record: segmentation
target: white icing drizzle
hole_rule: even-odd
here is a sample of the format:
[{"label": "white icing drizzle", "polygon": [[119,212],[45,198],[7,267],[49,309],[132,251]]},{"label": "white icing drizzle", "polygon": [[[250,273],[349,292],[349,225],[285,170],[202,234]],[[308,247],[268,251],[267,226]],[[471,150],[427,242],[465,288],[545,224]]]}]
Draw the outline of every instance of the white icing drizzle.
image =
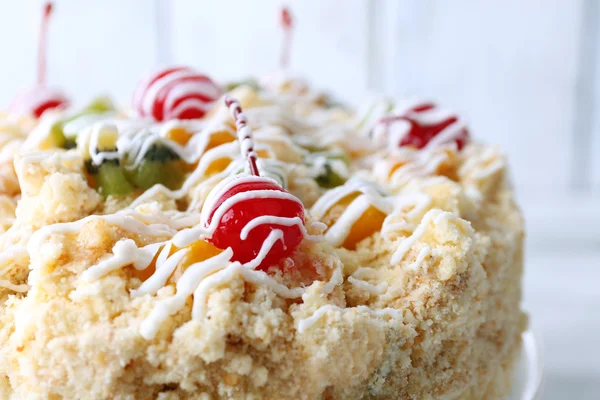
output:
[{"label": "white icing drizzle", "polygon": [[362,136],[367,137],[378,121],[393,109],[393,101],[392,99],[380,96],[376,96],[371,98],[360,106],[356,114],[356,120],[354,123],[357,129]]},{"label": "white icing drizzle", "polygon": [[[127,159],[126,168],[133,169],[140,165],[147,153],[153,145],[160,144],[170,149],[181,159],[189,164],[195,164],[206,152],[212,136],[218,133],[229,133],[234,141],[235,136],[230,126],[223,123],[210,123],[201,128],[199,124],[185,123],[181,121],[170,121],[166,123],[159,124],[143,121],[137,126],[127,126],[115,120],[100,120],[79,131],[77,140],[78,148],[83,148],[83,156],[91,156],[93,162],[98,165],[105,159]],[[181,127],[191,132],[195,129],[202,128],[197,133],[193,134],[185,146],[165,138],[169,131],[177,127]],[[119,137],[115,144],[116,150],[103,149],[100,153],[98,150],[102,141],[102,135],[114,135]],[[237,148],[237,144],[229,143],[233,145]]]},{"label": "white icing drizzle", "polygon": [[[255,190],[238,193],[228,198],[224,201],[215,210],[215,205],[226,193],[237,185],[255,182],[269,182],[276,183],[276,181],[268,178],[249,175],[237,175],[225,179],[218,184],[208,196],[201,212],[201,218],[204,222],[209,236],[216,229],[223,216],[231,207],[240,202],[252,199],[267,199],[265,198],[287,200],[295,202],[302,206],[302,204],[298,198],[289,193],[275,190]],[[255,228],[258,224],[252,220],[246,225],[242,231],[242,237],[247,230]],[[289,226],[297,224],[297,220],[291,219],[283,225]],[[260,218],[261,224],[270,223],[262,216]],[[207,221],[212,214],[212,218],[209,225]]]},{"label": "white icing drizzle", "polygon": [[66,137],[71,138],[77,137],[79,133],[99,122],[115,123],[116,126],[115,120],[118,115],[112,111],[110,112],[87,114],[82,115],[72,120],[67,122],[63,127],[63,131]]},{"label": "white icing drizzle", "polygon": [[414,271],[418,271],[426,257],[428,257],[431,253],[431,249],[428,245],[424,245],[420,250],[414,262],[407,267],[407,269]]},{"label": "white icing drizzle", "polygon": [[359,267],[347,280],[356,287],[367,292],[377,295],[385,293],[388,287],[388,283],[384,281],[374,285],[363,279],[372,277],[373,271],[369,268]]},{"label": "white icing drizzle", "polygon": [[261,94],[268,100],[274,103],[286,106],[314,106],[315,102],[322,98],[324,93],[313,89],[305,79],[294,75],[287,70],[283,70],[279,69],[267,75],[261,77],[259,81],[265,91]]},{"label": "white icing drizzle", "polygon": [[[373,139],[376,144],[387,147],[388,151],[395,152],[399,147],[400,143],[406,134],[410,133],[411,127],[411,123],[402,117],[410,118],[420,125],[428,126],[440,124],[452,117],[455,117],[454,113],[434,105],[431,109],[420,111],[411,110],[421,105],[427,105],[432,104],[427,102],[415,100],[416,101],[409,101],[395,108],[390,117],[380,119],[373,129]],[[434,149],[441,146],[456,145],[454,141],[461,136],[466,128],[465,122],[457,117],[457,120],[446,127],[429,141],[424,149]]]},{"label": "white icing drizzle", "polygon": [[47,161],[57,162],[67,166],[73,163],[81,163],[81,158],[79,154],[72,152],[58,152],[49,150],[47,151],[41,151],[29,152],[22,155],[18,161],[19,168],[22,169],[28,164],[32,164]]},{"label": "white icing drizzle", "polygon": [[[235,143],[227,143],[207,151],[201,159],[197,167],[186,179],[179,190],[171,190],[160,184],[155,185],[137,198],[129,207],[135,207],[146,202],[160,194],[172,199],[178,199],[184,197],[194,186],[198,191],[198,185],[201,181],[203,185],[209,185],[214,181],[219,181],[241,167],[242,160],[234,160],[238,152],[238,149]],[[223,158],[227,158],[232,160],[231,164],[223,171],[208,179],[206,173],[211,164],[215,161]],[[195,206],[191,203],[190,208]]]},{"label": "white icing drizzle", "polygon": [[[158,94],[166,90],[167,94],[162,108],[163,120],[167,120],[178,118],[181,112],[188,109],[198,109],[206,112],[211,108],[212,104],[220,95],[220,89],[207,76],[200,74],[189,68],[178,68],[165,74],[165,70],[160,70],[153,73],[141,82],[134,95],[134,106],[141,115],[146,116],[154,115],[153,109],[156,102]],[[192,97],[195,96],[201,96],[207,100]],[[176,101],[180,103],[175,107]],[[158,78],[159,75],[163,75],[162,77]]]},{"label": "white icing drizzle", "polygon": [[290,217],[282,217],[265,215],[255,218],[244,227],[241,232],[240,237],[241,240],[246,240],[251,230],[261,225],[266,224],[288,226],[293,226],[295,225],[302,229],[304,225],[302,219],[298,217],[288,218]]},{"label": "white icing drizzle", "polygon": [[465,162],[460,167],[458,172],[460,176],[469,177],[476,180],[483,180],[503,169],[505,166],[505,161],[500,155],[498,150],[493,147],[489,147],[481,151],[477,152],[473,151],[469,152]]},{"label": "white icing drizzle", "polygon": [[[208,149],[213,134],[222,132],[235,133],[225,122],[225,117],[218,112],[208,121],[172,121],[157,123],[147,120],[122,121],[105,115],[100,121],[86,120],[74,125],[94,162],[127,155],[132,167],[138,166],[151,146],[161,142],[189,164],[198,162],[198,167],[188,176],[181,189],[172,191],[161,185],[156,185],[133,202],[128,209],[111,216],[93,216],[72,223],[58,224],[43,228],[33,235],[27,246],[28,254],[33,254],[50,235],[57,233],[77,233],[86,222],[99,218],[128,231],[151,237],[171,237],[166,241],[153,243],[140,248],[130,239],[122,239],[113,246],[113,254],[104,257],[81,275],[82,286],[129,264],[139,270],[147,269],[156,256],[155,272],[133,292],[132,296],[154,296],[167,284],[188,253],[187,246],[211,236],[227,211],[236,204],[251,199],[277,198],[302,203],[292,194],[271,190],[255,190],[234,195],[215,208],[217,201],[234,185],[268,179],[264,176],[272,166],[275,177],[281,176],[284,188],[286,176],[285,165],[258,159],[258,166],[264,177],[231,174],[241,171],[243,161],[239,155],[255,155],[262,147],[273,156],[278,154],[273,149],[279,146],[291,155],[303,158],[309,153],[296,144],[318,145],[348,142],[348,124],[329,122],[323,127],[323,116],[309,112],[304,119],[287,112],[287,102],[246,110],[250,124],[238,130],[240,145],[236,142],[227,143]],[[273,229],[262,245],[257,258],[245,264],[231,261],[233,254],[231,247],[211,258],[188,265],[175,284],[176,294],[157,301],[154,308],[140,326],[140,334],[148,340],[155,336],[164,320],[183,308],[189,296],[193,295],[192,318],[199,319],[206,315],[210,292],[240,275],[247,282],[266,287],[283,298],[297,298],[308,295],[304,287],[288,287],[257,268],[276,242],[283,239],[283,230]],[[429,211],[418,226],[404,222],[394,222],[394,217],[416,218],[431,206],[431,198],[427,194],[419,193],[393,198],[380,191],[375,185],[352,178],[344,185],[327,192],[312,206],[311,213],[321,219],[347,195],[359,194],[326,233],[325,238],[334,245],[342,244],[352,227],[371,205],[389,216],[381,229],[384,235],[393,231],[412,232],[400,245],[392,257],[391,264],[401,262],[412,247],[423,236],[428,224],[455,217],[449,213]],[[384,181],[403,185],[413,177],[432,175],[447,158],[448,142],[453,140],[464,126],[461,122],[450,126],[432,140],[425,149],[410,154],[395,146],[394,157],[409,157],[408,164],[399,168],[388,178],[393,164],[388,163]],[[297,322],[298,332],[303,333],[329,312],[357,312],[380,318],[402,319],[402,311],[391,308],[373,310],[365,306],[342,308],[329,304],[317,309],[313,315]],[[152,198],[161,194],[173,199],[181,198],[193,190],[197,193],[213,188],[205,199],[200,195],[192,201],[190,208],[202,207],[200,215],[189,215],[160,211],[150,212]],[[319,237],[309,235],[301,219],[264,215],[251,220],[240,232],[240,240],[246,240],[255,228],[262,225],[298,226],[305,238],[317,241]],[[387,281],[372,285],[368,279],[371,272],[368,268],[358,268],[348,279],[349,284],[376,295],[387,292]],[[139,93],[142,110],[149,113],[157,92],[180,75],[152,84],[144,96]],[[341,262],[334,257],[331,276],[321,289],[321,293],[328,294],[343,282]],[[117,152],[96,152],[103,131],[118,132]],[[390,110],[392,102],[382,102],[374,106],[362,123],[365,130]],[[187,144],[182,145],[167,139],[167,133],[178,126],[193,134]],[[164,107],[176,113],[181,110],[172,107],[176,98],[193,90],[191,85],[186,84],[170,92]],[[406,268],[418,270],[432,251],[429,246],[423,245],[414,261]],[[230,159],[231,163],[225,170],[209,177],[206,172],[213,162],[222,158]],[[424,122],[440,119],[443,115],[438,109],[435,113],[417,113]],[[342,166],[334,167],[342,175],[350,175],[342,161]],[[45,158],[47,154],[41,155],[24,158],[22,162]],[[360,148],[365,142],[357,140],[346,145]],[[255,147],[249,125],[257,130]],[[390,128],[399,129],[401,124],[395,122]],[[26,285],[11,285],[14,291]],[[389,141],[398,139],[392,131]],[[316,156],[315,165],[324,161]],[[211,224],[205,223],[212,214]],[[285,131],[294,137],[283,136]],[[280,131],[276,136],[273,127]],[[0,288],[6,281],[0,280]]]},{"label": "white icing drizzle", "polygon": [[356,193],[360,193],[347,207],[338,219],[328,230],[325,235],[326,240],[334,246],[340,246],[346,238],[354,225],[369,207],[373,206],[380,211],[386,214],[392,213],[393,205],[390,199],[385,196],[373,183],[357,179],[351,179],[343,185],[328,191],[318,199],[311,209],[311,214],[318,219],[322,219],[328,211],[346,197]]},{"label": "white icing drizzle", "polygon": [[[80,232],[84,225],[95,220],[101,220],[127,231],[152,237],[173,235],[176,231],[172,226],[178,227],[185,226],[188,221],[180,218],[169,218],[169,212],[164,216],[155,216],[145,215],[133,210],[125,210],[116,214],[101,216],[93,215],[74,222],[53,224],[43,227],[31,235],[27,240],[26,246],[14,245],[9,249],[0,253],[0,266],[4,266],[0,271],[0,277],[4,276],[15,264],[29,259],[36,254],[48,238],[55,234],[72,234]],[[89,269],[82,274],[82,280],[90,280],[103,275],[110,271],[121,267],[126,264],[110,261],[111,257],[105,257],[98,265]],[[121,259],[126,260],[131,256],[130,251],[137,248],[131,239],[117,242],[115,249]],[[10,286],[2,285],[12,290],[17,287],[20,291],[27,291],[26,285],[17,285],[11,284]],[[133,217],[142,217],[148,225]],[[134,263],[137,268],[140,263]]]},{"label": "white icing drizzle", "polygon": [[41,228],[32,235],[27,244],[27,250],[30,257],[36,253],[50,236],[54,234],[69,234],[78,233],[84,225],[95,220],[102,220],[111,225],[117,226],[127,231],[142,235],[146,235],[152,237],[169,236],[175,233],[173,229],[163,224],[157,224],[147,225],[130,216],[119,214],[113,214],[102,216],[92,215],[74,222],[53,224]]},{"label": "white icing drizzle", "polygon": [[[140,332],[145,339],[153,338],[164,319],[182,309],[188,296],[194,293],[193,318],[201,318],[205,313],[205,305],[209,290],[232,279],[235,274],[240,273],[246,281],[267,286],[281,297],[294,298],[301,297],[305,290],[303,287],[291,288],[277,282],[262,271],[255,269],[266,256],[275,242],[282,239],[282,231],[275,229],[268,236],[255,259],[245,264],[228,262],[233,254],[231,248],[209,259],[188,266],[176,284],[177,291],[175,295],[159,302],[148,318],[141,325]],[[186,249],[179,250],[168,257],[172,244],[178,246],[197,239],[208,231],[202,228],[192,228],[177,233],[171,241],[164,243],[156,243],[139,249],[132,240],[124,240],[117,243],[113,249],[113,254],[87,270],[82,277],[84,281],[97,279],[106,274],[125,265],[133,264],[136,269],[144,269],[149,265],[159,248],[163,246],[156,263],[156,272],[131,294],[138,296],[157,293],[165,284],[188,250]],[[330,293],[342,280],[341,264],[335,260],[336,265],[331,278],[323,287],[322,293]]]},{"label": "white icing drizzle", "polygon": [[[137,150],[135,161],[129,168],[142,161],[145,154],[152,144],[158,141],[162,143],[169,143],[170,148],[182,159],[189,164],[198,162],[197,166],[184,182],[179,190],[171,190],[160,184],[155,185],[137,198],[129,207],[135,207],[161,194],[173,199],[183,198],[194,186],[198,191],[198,184],[202,182],[206,186],[210,187],[213,182],[218,182],[235,171],[240,169],[243,162],[239,157],[239,146],[237,142],[227,142],[207,150],[211,135],[220,132],[232,133],[231,128],[225,125],[213,125],[194,135],[184,148],[173,142],[162,139],[148,130],[126,140],[120,138],[118,143],[119,153],[126,153]],[[230,159],[230,165],[211,180],[206,173],[214,162],[221,159]],[[256,146],[257,152],[266,148],[260,144]],[[270,162],[266,173],[272,172],[272,166]],[[285,185],[285,174],[281,173],[282,180]],[[194,203],[189,208],[197,207],[199,205]],[[260,161],[259,165],[264,165],[264,160]]]},{"label": "white icing drizzle", "polygon": [[162,224],[167,225],[172,228],[178,230],[191,227],[197,225],[200,221],[200,216],[196,214],[182,212],[174,210],[161,211],[158,203],[146,203],[145,205],[139,208],[142,212],[135,209],[128,208],[118,212],[118,214],[131,216],[140,221],[148,225],[153,224]]},{"label": "white icing drizzle", "polygon": [[[93,280],[125,265],[131,264],[138,269],[146,268],[154,258],[159,248],[163,246],[156,262],[156,271],[133,293],[137,295],[155,294],[167,281],[188,250],[184,248],[195,241],[210,238],[221,222],[222,217],[230,208],[243,201],[270,198],[296,202],[300,207],[304,207],[299,199],[287,192],[275,190],[252,190],[238,193],[226,199],[216,207],[217,202],[230,190],[239,184],[256,183],[277,183],[270,178],[248,175],[228,176],[217,184],[209,194],[202,208],[199,226],[177,232],[170,241],[151,245],[138,249],[132,240],[119,241],[113,249],[113,253],[85,272],[83,280]],[[164,319],[181,309],[190,295],[194,293],[193,317],[198,318],[204,314],[204,303],[210,289],[222,284],[237,273],[241,273],[248,281],[259,282],[268,286],[283,297],[300,297],[304,292],[304,288],[289,288],[277,282],[262,271],[256,270],[278,240],[285,241],[282,229],[273,229],[263,243],[256,258],[242,265],[238,262],[229,262],[233,254],[230,248],[212,258],[190,265],[176,282],[177,294],[167,299],[161,300],[141,326],[140,333],[147,339],[154,337]],[[309,236],[301,218],[263,215],[255,218],[247,223],[240,232],[240,240],[246,240],[253,229],[264,224],[279,226],[298,226],[305,238],[316,240],[320,238]],[[239,138],[242,143],[241,150],[244,156],[255,156],[251,130],[247,127],[245,118],[236,102],[231,102],[231,109],[238,122]],[[339,263],[330,280],[324,287],[324,291],[332,291],[342,279],[341,267]],[[172,244],[181,249],[168,257]],[[199,164],[198,170],[202,171],[203,167]]]},{"label": "white icing drizzle", "polygon": [[281,129],[270,126],[257,128],[254,134],[255,140],[260,143],[273,144],[274,148],[276,146],[284,147],[287,154],[282,154],[283,157],[292,155],[299,159],[310,154],[310,152],[297,145],[288,135],[282,135]]},{"label": "white icing drizzle", "polygon": [[297,330],[299,334],[301,334],[311,327],[327,314],[337,312],[342,314],[355,312],[365,314],[374,317],[383,319],[388,318],[402,322],[403,318],[402,311],[394,308],[372,309],[363,305],[352,307],[342,308],[338,306],[330,304],[328,304],[318,308],[310,317],[297,321]]},{"label": "white icing drizzle", "polygon": [[435,136],[429,141],[425,147],[425,149],[430,149],[439,147],[444,146],[450,146],[454,147],[456,144],[454,141],[460,137],[466,127],[466,124],[463,120],[459,119],[447,127],[442,131]]},{"label": "white icing drizzle", "polygon": [[15,292],[19,292],[23,293],[29,291],[30,287],[30,286],[26,284],[22,284],[18,285],[14,284],[9,281],[5,280],[0,280],[0,288],[4,288]]},{"label": "white icing drizzle", "polygon": [[[430,224],[439,225],[444,220],[453,220],[462,223],[467,223],[450,212],[439,210],[441,209],[432,209],[427,212],[418,226],[410,236],[402,240],[396,250],[392,255],[390,262],[393,265],[397,264],[402,261],[410,249],[415,245],[417,241],[421,240]],[[409,266],[409,269],[416,270],[420,265],[426,256],[427,256],[431,253],[431,249],[427,245],[420,250],[420,251],[415,262]]]},{"label": "white icing drizzle", "polygon": [[295,118],[283,107],[280,105],[273,105],[269,106],[255,107],[244,110],[250,125],[254,130],[264,127],[280,126],[291,133],[304,132],[310,131],[315,129],[315,126],[308,121]]},{"label": "white icing drizzle", "polygon": [[[227,264],[233,253],[230,248],[214,257],[204,261],[190,265],[185,271],[176,284],[176,294],[166,299],[159,301],[148,317],[143,321],[140,327],[140,334],[146,339],[152,339],[156,334],[162,323],[168,316],[172,315],[183,308],[189,296],[198,291],[199,286],[206,277],[222,268]],[[201,301],[200,297],[194,299],[194,303]],[[183,252],[181,250],[173,255]],[[157,271],[161,270],[157,267]],[[174,263],[175,267],[178,264]]]},{"label": "white icing drizzle", "polygon": [[449,152],[455,151],[452,146],[442,146],[438,147],[427,148],[417,151],[410,149],[399,149],[389,157],[383,159],[376,162],[374,168],[374,174],[379,182],[387,183],[391,187],[397,190],[416,178],[420,178],[428,176],[434,176],[441,165],[449,159]]},{"label": "white icing drizzle", "polygon": [[436,218],[440,215],[452,215],[451,213],[445,212],[440,212],[440,210],[434,209],[427,212],[419,225],[411,235],[407,238],[403,239],[400,243],[398,247],[391,257],[390,262],[393,265],[399,263],[414,244],[422,238],[430,223]]},{"label": "white icing drizzle", "polygon": [[350,174],[349,168],[343,160],[329,157],[325,154],[312,154],[307,157],[308,167],[308,173],[313,179],[317,177],[324,172],[327,165],[339,176],[344,178],[348,178]]},{"label": "white icing drizzle", "polygon": [[82,281],[93,281],[101,277],[126,265],[131,264],[138,270],[143,269],[150,264],[160,244],[155,244],[139,249],[133,240],[129,239],[125,239],[117,242],[113,248],[113,254],[105,256],[100,262],[84,271],[81,277]]},{"label": "white icing drizzle", "polygon": [[407,220],[412,220],[429,208],[432,202],[432,198],[428,194],[420,192],[414,192],[416,193],[404,194],[396,197],[394,203],[395,211],[387,216],[383,223],[381,231],[382,236],[387,239],[390,240],[395,233],[402,232],[411,232],[415,229],[415,225],[406,221]]}]

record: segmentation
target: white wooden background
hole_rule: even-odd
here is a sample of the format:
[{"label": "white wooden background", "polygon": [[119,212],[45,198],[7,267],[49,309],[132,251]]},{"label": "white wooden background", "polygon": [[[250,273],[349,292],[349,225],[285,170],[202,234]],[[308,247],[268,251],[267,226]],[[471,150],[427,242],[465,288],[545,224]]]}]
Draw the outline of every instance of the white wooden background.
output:
[{"label": "white wooden background", "polygon": [[[395,95],[422,95],[453,108],[469,119],[474,137],[501,145],[510,158],[518,192],[528,220],[529,233],[525,304],[546,346],[547,386],[545,399],[598,399],[600,387],[600,149],[600,2],[593,0],[375,0],[288,0],[296,19],[292,59],[293,70],[341,97],[357,103],[370,91]],[[191,64],[221,80],[276,70],[280,43],[277,17],[279,0],[106,0],[100,1],[58,0],[50,31],[49,80],[83,102],[96,94],[110,92],[121,102],[128,102],[138,77],[158,64]],[[35,75],[36,41],[41,0],[0,0],[0,108],[4,107],[18,90],[33,83]]]}]

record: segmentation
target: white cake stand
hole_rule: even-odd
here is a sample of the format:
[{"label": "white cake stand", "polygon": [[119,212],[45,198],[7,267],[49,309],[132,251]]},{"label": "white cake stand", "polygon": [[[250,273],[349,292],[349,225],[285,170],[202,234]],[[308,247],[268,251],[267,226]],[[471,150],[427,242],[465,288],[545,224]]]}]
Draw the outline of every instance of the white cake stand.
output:
[{"label": "white cake stand", "polygon": [[540,345],[532,331],[528,330],[523,335],[523,346],[521,355],[515,372],[514,383],[512,392],[505,400],[541,400],[542,396],[542,389],[543,367]]}]

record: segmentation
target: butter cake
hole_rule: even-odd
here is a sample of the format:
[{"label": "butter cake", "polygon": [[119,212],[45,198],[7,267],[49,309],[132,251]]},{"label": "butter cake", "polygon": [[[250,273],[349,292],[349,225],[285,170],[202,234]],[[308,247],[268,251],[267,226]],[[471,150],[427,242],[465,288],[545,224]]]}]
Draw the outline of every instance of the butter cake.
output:
[{"label": "butter cake", "polygon": [[82,109],[46,110],[39,117],[6,115],[2,126],[0,275],[0,392],[3,398],[144,398],[385,399],[497,399],[507,393],[526,320],[520,308],[523,255],[523,224],[506,172],[506,161],[497,148],[475,142],[462,119],[430,102],[377,99],[358,112],[336,104],[304,83],[281,77],[234,86],[227,94],[209,78],[188,68],[163,69],[141,83],[132,110],[119,109],[103,98]]},{"label": "butter cake", "polygon": [[42,87],[21,95],[0,121],[0,360],[0,397],[4,399],[446,399],[500,399],[508,393],[527,320],[520,307],[523,260],[523,220],[514,199],[505,159],[497,148],[477,142],[461,117],[429,101],[376,98],[356,111],[286,73],[222,86],[189,66],[158,69],[140,82],[131,108],[119,107],[102,97],[83,107],[74,106],[63,93]]}]

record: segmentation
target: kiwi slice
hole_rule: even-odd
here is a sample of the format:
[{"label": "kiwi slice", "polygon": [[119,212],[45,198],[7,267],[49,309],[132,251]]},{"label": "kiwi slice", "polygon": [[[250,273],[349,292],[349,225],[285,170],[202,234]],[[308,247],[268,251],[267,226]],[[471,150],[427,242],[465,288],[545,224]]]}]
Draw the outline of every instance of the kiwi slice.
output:
[{"label": "kiwi slice", "polygon": [[47,145],[53,148],[66,148],[66,144],[67,140],[63,132],[63,122],[57,122],[52,125],[48,138]]},{"label": "kiwi slice", "polygon": [[134,188],[127,180],[122,167],[119,162],[119,160],[106,160],[100,165],[94,165],[89,159],[86,163],[86,170],[93,176],[96,188],[101,195],[106,196],[112,195],[115,196],[124,196],[130,194]]},{"label": "kiwi slice", "polygon": [[346,178],[343,177],[337,173],[328,162],[323,165],[323,170],[315,179],[319,186],[325,188],[330,189],[342,185],[346,182]]},{"label": "kiwi slice", "polygon": [[257,80],[253,78],[249,78],[244,80],[231,82],[225,84],[224,88],[226,92],[232,91],[238,87],[243,85],[248,86],[258,91],[261,89],[259,84]]},{"label": "kiwi slice", "polygon": [[112,101],[107,97],[99,97],[92,100],[78,115],[79,116],[86,114],[103,113],[116,110]]},{"label": "kiwi slice", "polygon": [[133,168],[125,168],[125,173],[127,178],[134,186],[145,190],[159,183],[170,189],[178,189],[181,185],[185,176],[185,167],[184,163],[174,151],[163,144],[157,143],[151,147],[145,155],[143,161]]},{"label": "kiwi slice", "polygon": [[161,184],[170,189],[178,189],[181,185],[185,175],[182,163],[177,161],[160,162],[144,160],[137,166],[133,169],[126,169],[125,172],[127,178],[134,186],[145,190],[150,188],[156,184]]}]

